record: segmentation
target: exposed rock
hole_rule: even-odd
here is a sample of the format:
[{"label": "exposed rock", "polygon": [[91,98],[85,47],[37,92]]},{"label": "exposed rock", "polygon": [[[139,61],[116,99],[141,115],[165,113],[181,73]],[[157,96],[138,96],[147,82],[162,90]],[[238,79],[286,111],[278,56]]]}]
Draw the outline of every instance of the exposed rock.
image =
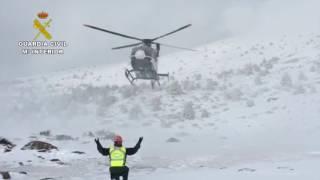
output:
[{"label": "exposed rock", "polygon": [[49,161],[56,162],[61,161],[58,159],[52,159]]},{"label": "exposed rock", "polygon": [[67,165],[67,164],[61,161],[58,161],[57,164],[62,165]]},{"label": "exposed rock", "polygon": [[0,138],[0,145],[5,147],[4,152],[9,152],[17,145],[15,145],[6,139],[4,138]]},{"label": "exposed rock", "polygon": [[41,156],[36,156],[40,159],[45,159],[45,158]]},{"label": "exposed rock", "polygon": [[50,160],[51,162],[55,162],[60,165],[65,165],[67,164],[63,162],[59,159],[55,158]]},{"label": "exposed rock", "polygon": [[180,140],[176,138],[170,137],[172,138],[167,139],[166,142],[173,143],[181,142],[180,141]]},{"label": "exposed rock", "polygon": [[74,151],[71,153],[80,154],[85,154],[85,152],[79,151]]},{"label": "exposed rock", "polygon": [[0,145],[8,146],[13,145],[11,142],[6,139],[2,138],[0,138]]},{"label": "exposed rock", "polygon": [[10,172],[5,171],[1,172],[0,170],[0,175],[1,175],[3,179],[11,179],[11,177],[9,173]]},{"label": "exposed rock", "polygon": [[45,142],[39,141],[32,141],[30,142],[21,148],[21,150],[38,150],[40,152],[47,152],[54,149],[57,150],[59,149],[55,146],[51,144]]},{"label": "exposed rock", "polygon": [[45,136],[51,136],[51,131],[49,130],[45,130],[47,131],[42,131],[41,130],[40,135]]}]

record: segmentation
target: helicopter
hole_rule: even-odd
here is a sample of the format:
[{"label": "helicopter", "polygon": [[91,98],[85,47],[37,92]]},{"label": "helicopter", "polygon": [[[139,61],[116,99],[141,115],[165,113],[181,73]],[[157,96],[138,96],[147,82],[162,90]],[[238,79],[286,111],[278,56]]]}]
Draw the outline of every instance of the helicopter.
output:
[{"label": "helicopter", "polygon": [[188,24],[168,33],[162,35],[151,39],[144,39],[119,33],[98,27],[90,25],[84,24],[84,26],[93,29],[105,32],[122,37],[139,41],[138,43],[129,44],[112,48],[112,50],[116,50],[126,48],[133,47],[131,51],[131,65],[132,69],[125,69],[125,77],[127,78],[131,85],[135,85],[134,82],[140,79],[143,80],[151,80],[151,87],[154,89],[156,82],[160,88],[160,77],[169,77],[169,73],[158,73],[158,59],[160,50],[160,46],[175,48],[192,51],[196,50],[160,43],[155,41],[182,30],[187,28],[191,26],[191,24]]}]

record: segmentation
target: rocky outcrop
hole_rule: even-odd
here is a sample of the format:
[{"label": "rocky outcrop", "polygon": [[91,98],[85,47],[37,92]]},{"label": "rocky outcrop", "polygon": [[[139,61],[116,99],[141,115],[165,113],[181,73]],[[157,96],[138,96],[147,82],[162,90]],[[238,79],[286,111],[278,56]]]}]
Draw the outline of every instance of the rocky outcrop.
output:
[{"label": "rocky outcrop", "polygon": [[1,172],[0,170],[0,175],[1,175],[3,179],[11,179],[11,177],[9,173],[10,172],[5,171]]},{"label": "rocky outcrop", "polygon": [[42,136],[48,136],[46,137],[51,136],[51,131],[49,130],[44,130],[46,131],[41,131],[39,134]]},{"label": "rocky outcrop", "polygon": [[176,138],[172,137],[168,139],[167,138],[166,142],[171,143],[176,143],[180,142],[180,140]]},{"label": "rocky outcrop", "polygon": [[45,142],[39,141],[31,141],[21,148],[21,150],[38,150],[40,152],[48,152],[52,150],[57,150],[59,149],[55,146],[51,144]]},{"label": "rocky outcrop", "polygon": [[59,159],[52,159],[49,161],[57,163],[59,165],[65,165],[67,164],[63,162]]},{"label": "rocky outcrop", "polygon": [[85,154],[85,152],[79,151],[74,151],[71,153],[82,155],[80,154]]},{"label": "rocky outcrop", "polygon": [[0,146],[1,146],[5,147],[4,152],[9,152],[17,145],[15,145],[8,140],[4,138],[2,138],[0,136]]}]

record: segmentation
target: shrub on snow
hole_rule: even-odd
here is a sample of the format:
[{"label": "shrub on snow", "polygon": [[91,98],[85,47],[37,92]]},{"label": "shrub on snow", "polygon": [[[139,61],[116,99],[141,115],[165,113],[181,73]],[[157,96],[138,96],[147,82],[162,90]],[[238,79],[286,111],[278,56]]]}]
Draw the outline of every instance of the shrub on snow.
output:
[{"label": "shrub on snow", "polygon": [[206,109],[202,110],[201,115],[202,118],[209,118],[210,117],[210,113],[206,110],[204,110]]},{"label": "shrub on snow", "polygon": [[254,78],[254,81],[255,85],[262,85],[261,77],[258,75]]},{"label": "shrub on snow", "polygon": [[192,81],[188,78],[185,80],[181,82],[183,83],[181,83],[183,87],[183,89],[188,90],[194,90],[198,88],[196,83],[193,81]]},{"label": "shrub on snow", "polygon": [[123,113],[128,113],[128,108],[126,107],[127,106],[123,104],[119,106],[120,112]]},{"label": "shrub on snow", "polygon": [[150,102],[151,107],[153,111],[157,111],[161,110],[161,104],[162,104],[161,100],[161,96],[157,96],[159,97],[152,98]]},{"label": "shrub on snow", "polygon": [[284,87],[292,87],[292,80],[289,74],[287,73],[286,73],[282,76],[280,84]]},{"label": "shrub on snow", "polygon": [[308,80],[308,79],[304,73],[302,72],[300,72],[299,75],[299,79],[300,81],[304,81]]},{"label": "shrub on snow", "polygon": [[192,102],[188,102],[184,104],[183,111],[182,116],[183,114],[183,118],[190,120],[196,119],[195,118],[195,113],[194,109],[193,104]]},{"label": "shrub on snow", "polygon": [[248,107],[253,107],[255,104],[253,100],[248,100],[247,99],[246,104]]},{"label": "shrub on snow", "polygon": [[135,87],[129,86],[122,86],[124,87],[120,88],[120,94],[121,94],[123,98],[128,98],[136,95],[137,93],[137,91]]},{"label": "shrub on snow", "polygon": [[129,112],[129,118],[132,119],[138,119],[142,114],[142,107],[141,109],[140,105],[137,104],[133,106],[132,107]]},{"label": "shrub on snow", "polygon": [[170,83],[167,88],[168,93],[172,95],[179,95],[183,94],[183,91],[181,86],[179,82],[177,81],[173,81],[175,82]]},{"label": "shrub on snow", "polygon": [[218,88],[218,83],[212,79],[207,79],[206,89],[209,90],[216,90],[217,86]]},{"label": "shrub on snow", "polygon": [[243,95],[242,91],[240,89],[236,88],[236,89],[229,90],[224,92],[224,95],[227,100],[237,101],[240,100]]},{"label": "shrub on snow", "polygon": [[293,93],[297,95],[298,94],[304,94],[306,91],[304,87],[300,85],[300,86],[295,87],[295,89]]}]

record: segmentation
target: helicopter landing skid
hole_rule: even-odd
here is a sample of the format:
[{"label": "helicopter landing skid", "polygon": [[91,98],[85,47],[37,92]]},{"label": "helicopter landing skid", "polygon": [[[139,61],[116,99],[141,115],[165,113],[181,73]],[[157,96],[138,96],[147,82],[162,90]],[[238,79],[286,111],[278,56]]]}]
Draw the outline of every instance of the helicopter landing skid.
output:
[{"label": "helicopter landing skid", "polygon": [[125,69],[125,75],[128,80],[132,86],[133,84],[134,86],[134,81],[137,79],[132,75],[131,71],[130,71],[127,69]]},{"label": "helicopter landing skid", "polygon": [[134,82],[135,81],[139,79],[147,80],[151,80],[151,85],[153,89],[155,87],[155,83],[156,85],[157,83],[160,88],[160,85],[159,77],[168,77],[168,81],[169,79],[169,74],[159,74],[155,73],[151,76],[147,76],[142,74],[141,75],[139,71],[125,69],[125,75],[128,80],[129,81],[131,85],[135,85]]}]

